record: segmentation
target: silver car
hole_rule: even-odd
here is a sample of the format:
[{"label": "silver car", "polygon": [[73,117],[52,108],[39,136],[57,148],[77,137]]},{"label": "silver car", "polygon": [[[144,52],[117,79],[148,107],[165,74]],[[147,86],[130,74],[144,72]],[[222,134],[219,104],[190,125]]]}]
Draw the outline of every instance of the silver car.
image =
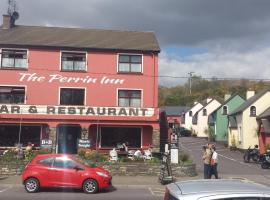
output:
[{"label": "silver car", "polygon": [[270,200],[270,187],[244,180],[234,179],[205,179],[203,180],[196,180],[184,181],[173,183],[167,185],[165,193],[164,200]]}]

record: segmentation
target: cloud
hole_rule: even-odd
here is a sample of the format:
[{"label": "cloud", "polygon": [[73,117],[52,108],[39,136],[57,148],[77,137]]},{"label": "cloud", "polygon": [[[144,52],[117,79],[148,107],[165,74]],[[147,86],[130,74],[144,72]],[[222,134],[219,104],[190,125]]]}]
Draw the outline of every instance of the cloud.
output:
[{"label": "cloud", "polygon": [[[270,74],[269,60],[270,52],[270,47],[254,51],[243,52],[241,53],[236,51],[234,52],[226,52],[228,51],[220,52],[221,51],[204,53],[196,55],[191,56],[187,59],[182,59],[178,57],[171,58],[167,53],[162,53],[160,57],[159,70],[159,74],[160,76],[159,81],[160,85],[173,86],[185,83],[188,79],[188,72],[194,72],[194,75],[202,76],[204,78],[210,78],[214,77],[224,79],[222,78],[235,79],[265,79],[269,80]],[[171,76],[166,78],[161,76]]]},{"label": "cloud", "polygon": [[[46,25],[55,26],[60,26],[90,28],[147,31],[154,31],[160,44],[162,52],[160,58],[160,75],[187,76],[188,72],[193,71],[197,74],[206,77],[216,76],[219,77],[266,77],[270,75],[267,63],[269,55],[270,33],[270,0],[226,0],[221,1],[215,0],[138,0],[134,1],[128,0],[29,0],[17,0],[20,17],[16,24],[44,26]],[[205,50],[205,52],[196,52],[187,59],[178,53],[176,57],[174,52],[166,52],[166,49],[172,46],[176,48],[189,48],[192,53],[192,48]],[[161,78],[159,83],[173,85],[184,82],[187,79]],[[0,0],[0,11],[2,14],[6,13],[7,7],[7,1]]]}]

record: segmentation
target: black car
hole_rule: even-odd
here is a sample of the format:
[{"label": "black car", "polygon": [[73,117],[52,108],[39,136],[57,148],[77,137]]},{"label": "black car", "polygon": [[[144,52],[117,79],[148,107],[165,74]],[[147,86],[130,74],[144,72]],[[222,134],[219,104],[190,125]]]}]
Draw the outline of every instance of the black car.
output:
[{"label": "black car", "polygon": [[179,131],[179,135],[183,137],[187,137],[191,136],[191,131],[183,127],[180,127]]}]

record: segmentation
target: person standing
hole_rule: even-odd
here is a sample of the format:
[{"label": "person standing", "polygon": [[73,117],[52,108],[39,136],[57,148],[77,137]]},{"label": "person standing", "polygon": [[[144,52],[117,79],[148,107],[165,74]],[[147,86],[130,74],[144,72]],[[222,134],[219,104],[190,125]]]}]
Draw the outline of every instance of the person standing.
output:
[{"label": "person standing", "polygon": [[210,150],[209,146],[203,146],[203,155],[202,157],[204,165],[204,179],[208,179],[210,178],[211,166],[210,164],[212,155],[211,148]]},{"label": "person standing", "polygon": [[218,179],[218,173],[217,169],[218,163],[218,154],[217,154],[215,146],[212,147],[212,153],[213,151],[211,161],[211,168],[210,179],[213,173],[214,177],[215,175],[215,179]]}]

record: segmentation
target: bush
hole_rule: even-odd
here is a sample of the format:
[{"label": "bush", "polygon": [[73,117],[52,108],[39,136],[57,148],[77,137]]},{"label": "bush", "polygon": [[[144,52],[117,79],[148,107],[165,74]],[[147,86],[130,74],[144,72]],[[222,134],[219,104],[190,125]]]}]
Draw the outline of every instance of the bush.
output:
[{"label": "bush", "polygon": [[183,163],[188,161],[190,157],[189,154],[180,154],[179,157],[180,162],[184,162]]},{"label": "bush", "polygon": [[106,155],[101,154],[98,152],[94,150],[80,150],[78,154],[82,159],[89,160],[96,162],[103,162],[108,160],[108,156]]},{"label": "bush", "polygon": [[9,162],[16,161],[19,159],[17,158],[18,152],[14,149],[9,149],[11,150],[7,150],[3,156],[2,155],[1,160],[5,161],[3,162]]}]

